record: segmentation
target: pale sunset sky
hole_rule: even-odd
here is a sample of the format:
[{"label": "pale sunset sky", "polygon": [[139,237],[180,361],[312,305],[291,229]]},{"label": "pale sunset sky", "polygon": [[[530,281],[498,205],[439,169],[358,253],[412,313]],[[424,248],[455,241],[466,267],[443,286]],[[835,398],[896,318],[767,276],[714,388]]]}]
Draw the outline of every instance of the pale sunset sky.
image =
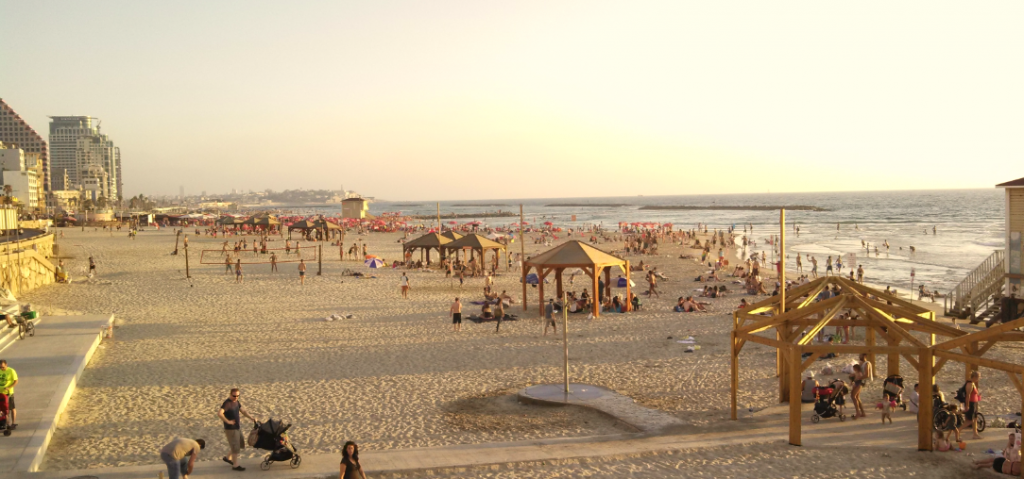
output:
[{"label": "pale sunset sky", "polygon": [[1024,175],[1024,1],[949,2],[575,1],[135,1],[4,1],[0,1],[0,95],[45,138],[49,116],[88,115],[102,119],[102,128],[122,149],[126,195],[194,193],[240,189],[345,188],[391,200],[466,199],[959,188],[983,188]]}]

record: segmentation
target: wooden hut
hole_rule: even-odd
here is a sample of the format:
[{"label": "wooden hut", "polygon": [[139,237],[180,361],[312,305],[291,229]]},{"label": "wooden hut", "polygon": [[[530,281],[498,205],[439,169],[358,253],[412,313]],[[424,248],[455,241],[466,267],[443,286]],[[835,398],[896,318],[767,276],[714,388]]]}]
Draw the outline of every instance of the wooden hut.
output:
[{"label": "wooden hut", "polygon": [[540,309],[541,316],[544,310],[544,280],[550,273],[555,272],[557,297],[561,298],[563,290],[562,275],[566,268],[579,268],[593,280],[593,313],[596,318],[600,315],[599,277],[603,271],[605,275],[605,295],[610,294],[611,268],[617,266],[623,269],[626,275],[627,292],[623,308],[629,309],[631,290],[629,261],[610,254],[580,241],[572,240],[531,258],[524,263],[523,272],[524,298],[524,311],[526,307],[526,276],[531,269],[537,268]]},{"label": "wooden hut", "polygon": [[499,260],[500,251],[506,251],[506,246],[488,239],[482,235],[472,234],[459,238],[440,246],[445,255],[454,253],[457,260],[459,250],[464,252],[464,260],[468,261],[475,256],[479,258],[481,268],[485,262],[485,255],[487,251],[494,251],[493,264],[496,266]]},{"label": "wooden hut", "polygon": [[431,264],[430,256],[431,249],[436,249],[440,257],[444,259],[444,252],[442,246],[452,242],[453,240],[440,234],[434,233],[430,233],[406,242],[403,246],[403,253],[414,251],[418,249],[421,253],[421,260],[424,255],[427,264]]}]

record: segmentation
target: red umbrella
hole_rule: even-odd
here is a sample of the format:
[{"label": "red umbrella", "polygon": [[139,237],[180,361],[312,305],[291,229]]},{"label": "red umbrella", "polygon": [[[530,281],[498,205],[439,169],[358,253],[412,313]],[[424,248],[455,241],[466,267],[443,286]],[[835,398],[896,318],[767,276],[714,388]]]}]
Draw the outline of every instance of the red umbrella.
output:
[{"label": "red umbrella", "polygon": [[543,223],[543,224],[548,226],[552,226],[553,224],[552,222],[548,221],[546,222]]},{"label": "red umbrella", "polygon": [[453,225],[457,224],[457,221],[449,221],[448,224]]}]

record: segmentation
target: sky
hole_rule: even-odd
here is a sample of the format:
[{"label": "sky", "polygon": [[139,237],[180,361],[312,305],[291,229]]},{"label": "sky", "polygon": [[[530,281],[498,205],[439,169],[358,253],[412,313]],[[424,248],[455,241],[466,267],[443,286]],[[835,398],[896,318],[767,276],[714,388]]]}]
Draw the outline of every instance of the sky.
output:
[{"label": "sky", "polygon": [[421,200],[968,188],[986,188],[1024,175],[1024,28],[1024,1],[957,2],[567,1],[194,1],[0,1],[0,95],[45,138],[50,116],[87,115],[102,119],[102,130],[121,147],[126,195],[192,194],[265,189],[351,189],[386,200]]}]

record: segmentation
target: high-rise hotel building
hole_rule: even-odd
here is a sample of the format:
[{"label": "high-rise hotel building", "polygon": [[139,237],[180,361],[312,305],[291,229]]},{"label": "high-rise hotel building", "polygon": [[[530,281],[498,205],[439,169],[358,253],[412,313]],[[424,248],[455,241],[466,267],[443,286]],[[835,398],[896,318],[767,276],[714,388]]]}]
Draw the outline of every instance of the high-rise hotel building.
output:
[{"label": "high-rise hotel building", "polygon": [[4,100],[0,98],[0,142],[8,143],[23,151],[29,156],[36,156],[41,160],[43,177],[42,182],[45,190],[50,191],[50,160],[46,141],[19,116]]},{"label": "high-rise hotel building", "polygon": [[99,126],[93,124],[93,118],[86,116],[52,116],[50,126],[51,171],[56,177],[65,178],[74,187],[83,189],[83,194],[93,199],[103,196],[112,201],[116,200],[122,193],[120,150],[107,135],[101,133]]}]

